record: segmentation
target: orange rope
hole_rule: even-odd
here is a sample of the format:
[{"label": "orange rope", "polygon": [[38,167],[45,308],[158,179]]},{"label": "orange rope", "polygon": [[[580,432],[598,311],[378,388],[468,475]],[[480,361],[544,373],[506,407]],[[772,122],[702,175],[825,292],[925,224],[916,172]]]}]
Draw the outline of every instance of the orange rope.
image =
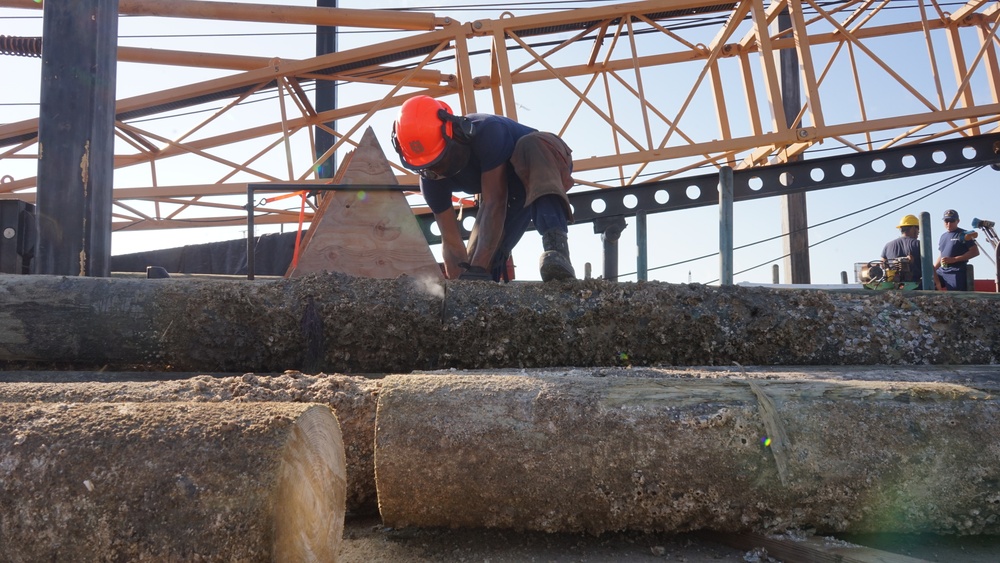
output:
[{"label": "orange rope", "polygon": [[[302,230],[304,219],[305,208],[308,195],[306,191],[295,192],[301,195],[301,203],[298,227],[294,249],[292,264],[293,269],[297,267],[298,261],[300,254],[300,246],[302,235]],[[281,196],[281,198],[287,197],[289,196]]]},{"label": "orange rope", "polygon": [[269,198],[265,198],[261,200],[263,204],[270,203],[292,197],[298,195],[308,193],[305,191],[298,191],[276,196]]}]

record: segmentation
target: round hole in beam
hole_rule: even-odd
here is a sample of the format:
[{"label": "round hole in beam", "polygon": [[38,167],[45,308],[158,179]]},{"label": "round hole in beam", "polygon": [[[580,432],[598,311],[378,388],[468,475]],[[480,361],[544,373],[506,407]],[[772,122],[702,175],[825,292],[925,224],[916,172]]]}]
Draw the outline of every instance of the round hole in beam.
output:
[{"label": "round hole in beam", "polygon": [[788,187],[792,185],[794,181],[794,175],[788,172],[784,172],[779,175],[779,181],[782,186]]},{"label": "round hole in beam", "polygon": [[462,221],[462,227],[467,231],[471,232],[471,231],[475,224],[475,217],[469,216],[465,216]]},{"label": "round hole in beam", "polygon": [[916,159],[913,155],[907,154],[902,157],[901,162],[904,167],[910,169],[914,168],[916,165]]},{"label": "round hole in beam", "polygon": [[601,213],[605,211],[607,207],[606,202],[601,199],[594,199],[591,203],[591,208],[593,212],[597,213]]},{"label": "round hole in beam", "polygon": [[877,158],[871,161],[871,168],[874,172],[878,173],[882,173],[886,170],[886,166],[885,162],[881,159]]},{"label": "round hole in beam", "polygon": [[685,193],[689,200],[695,200],[699,198],[701,194],[701,190],[698,186],[694,185],[689,185],[686,189]]},{"label": "round hole in beam", "polygon": [[441,236],[441,232],[438,223],[435,221],[431,223],[429,227],[429,231],[435,236]]},{"label": "round hole in beam", "polygon": [[763,186],[763,180],[759,177],[755,176],[750,178],[748,182],[748,186],[751,190],[755,191],[759,191]]},{"label": "round hole in beam", "polygon": [[963,157],[968,160],[971,160],[975,158],[977,154],[977,150],[974,147],[968,146],[963,148],[962,153]]},{"label": "round hole in beam", "polygon": [[821,182],[825,177],[825,173],[823,169],[818,167],[816,168],[812,168],[809,173],[810,178],[815,182]]},{"label": "round hole in beam", "polygon": [[851,178],[855,173],[855,167],[851,164],[845,164],[841,166],[841,173],[844,177]]},{"label": "round hole in beam", "polygon": [[665,190],[658,190],[654,195],[654,199],[657,203],[662,205],[667,203],[669,200],[669,193]]},{"label": "round hole in beam", "polygon": [[937,150],[932,153],[932,160],[937,164],[944,164],[947,160],[947,154],[943,151]]},{"label": "round hole in beam", "polygon": [[631,194],[629,194],[623,197],[623,204],[626,208],[631,209],[635,209],[638,204],[638,200],[636,196]]}]

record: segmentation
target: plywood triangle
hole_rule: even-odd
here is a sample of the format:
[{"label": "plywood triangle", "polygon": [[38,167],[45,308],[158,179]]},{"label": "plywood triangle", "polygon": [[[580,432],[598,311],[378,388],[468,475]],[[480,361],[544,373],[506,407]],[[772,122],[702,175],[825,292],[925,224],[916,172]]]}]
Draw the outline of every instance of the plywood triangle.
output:
[{"label": "plywood triangle", "polygon": [[360,277],[391,279],[403,274],[422,277],[443,278],[440,268],[403,194],[397,191],[364,191],[364,185],[394,185],[398,183],[373,131],[370,127],[365,133],[357,149],[344,159],[337,183],[358,188],[327,192],[314,217],[307,236],[303,241],[297,265],[290,267],[287,277],[295,277],[319,271],[336,271]]}]

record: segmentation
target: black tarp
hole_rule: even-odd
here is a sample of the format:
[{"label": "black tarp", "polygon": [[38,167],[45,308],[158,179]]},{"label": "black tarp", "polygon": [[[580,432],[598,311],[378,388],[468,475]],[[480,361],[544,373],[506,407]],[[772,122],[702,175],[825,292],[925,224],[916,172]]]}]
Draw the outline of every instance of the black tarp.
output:
[{"label": "black tarp", "polygon": [[[246,238],[227,241],[190,245],[174,248],[111,256],[111,271],[116,272],[146,272],[147,267],[154,266],[163,268],[169,273],[247,275],[247,259]],[[254,271],[255,275],[284,276],[293,257],[296,232],[276,234],[265,234],[256,238],[254,258],[255,262]]]}]

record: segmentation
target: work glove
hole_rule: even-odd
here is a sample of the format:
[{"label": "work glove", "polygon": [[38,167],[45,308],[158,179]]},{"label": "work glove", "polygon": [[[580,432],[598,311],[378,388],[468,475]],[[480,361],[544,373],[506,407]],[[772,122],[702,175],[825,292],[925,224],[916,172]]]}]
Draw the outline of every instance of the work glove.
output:
[{"label": "work glove", "polygon": [[463,263],[459,265],[464,268],[463,272],[459,275],[458,279],[464,281],[494,281],[492,274],[482,267],[476,266],[472,266],[466,263]]}]

